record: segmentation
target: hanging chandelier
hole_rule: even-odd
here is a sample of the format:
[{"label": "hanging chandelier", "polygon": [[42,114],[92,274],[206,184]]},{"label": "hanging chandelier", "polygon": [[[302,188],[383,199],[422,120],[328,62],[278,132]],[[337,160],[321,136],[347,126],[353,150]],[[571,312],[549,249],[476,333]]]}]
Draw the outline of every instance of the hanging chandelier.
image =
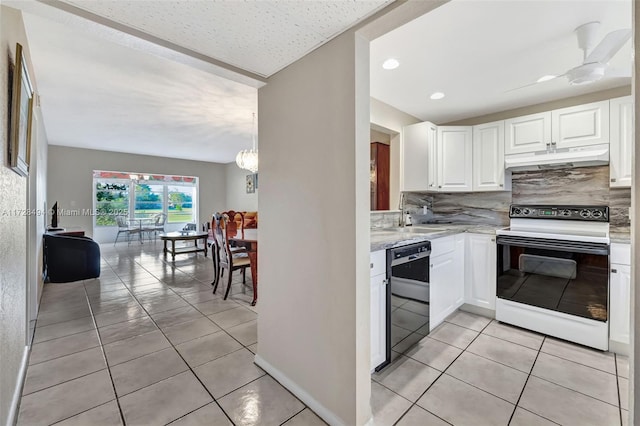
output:
[{"label": "hanging chandelier", "polygon": [[241,169],[245,169],[255,173],[258,171],[258,151],[256,148],[256,136],[255,113],[253,113],[253,122],[252,137],[253,145],[252,149],[248,150],[242,150],[237,154],[236,159],[236,163]]}]

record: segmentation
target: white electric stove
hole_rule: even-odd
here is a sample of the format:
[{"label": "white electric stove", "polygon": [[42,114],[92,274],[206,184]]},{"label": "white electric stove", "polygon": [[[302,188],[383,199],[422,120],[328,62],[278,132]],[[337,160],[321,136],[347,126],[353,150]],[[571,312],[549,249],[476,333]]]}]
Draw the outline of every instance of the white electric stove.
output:
[{"label": "white electric stove", "polygon": [[527,205],[512,205],[510,209],[510,227],[497,231],[497,284],[496,318],[500,321],[592,347],[604,350],[608,349],[609,250],[609,210],[607,206]]}]

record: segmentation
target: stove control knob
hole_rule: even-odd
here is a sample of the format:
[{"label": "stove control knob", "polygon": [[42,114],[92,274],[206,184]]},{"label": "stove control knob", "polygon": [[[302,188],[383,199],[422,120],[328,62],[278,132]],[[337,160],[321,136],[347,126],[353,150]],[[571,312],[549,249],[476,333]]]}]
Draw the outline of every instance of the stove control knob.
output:
[{"label": "stove control knob", "polygon": [[513,210],[513,214],[516,215],[520,215],[522,213],[521,209],[517,208],[514,208]]},{"label": "stove control knob", "polygon": [[560,210],[559,213],[560,216],[569,216],[571,215],[571,211],[568,209],[562,209],[564,210]]},{"label": "stove control knob", "polygon": [[580,215],[582,218],[586,218],[591,217],[592,214],[590,210],[586,209],[584,209],[580,211]]},{"label": "stove control knob", "polygon": [[593,212],[591,214],[592,217],[595,218],[601,218],[603,216],[603,212],[599,210],[593,210]]},{"label": "stove control knob", "polygon": [[531,210],[527,208],[525,208],[522,210],[522,214],[526,216],[527,215],[531,214]]}]

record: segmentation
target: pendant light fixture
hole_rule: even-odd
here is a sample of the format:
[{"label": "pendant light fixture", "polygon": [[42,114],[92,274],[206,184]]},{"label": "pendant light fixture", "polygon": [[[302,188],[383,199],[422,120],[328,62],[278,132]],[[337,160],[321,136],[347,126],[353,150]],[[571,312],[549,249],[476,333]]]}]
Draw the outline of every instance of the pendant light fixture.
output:
[{"label": "pendant light fixture", "polygon": [[253,123],[252,136],[253,146],[251,150],[243,150],[238,153],[236,157],[236,163],[241,169],[245,169],[255,173],[258,171],[258,151],[256,148],[256,120],[255,113],[253,113]]}]

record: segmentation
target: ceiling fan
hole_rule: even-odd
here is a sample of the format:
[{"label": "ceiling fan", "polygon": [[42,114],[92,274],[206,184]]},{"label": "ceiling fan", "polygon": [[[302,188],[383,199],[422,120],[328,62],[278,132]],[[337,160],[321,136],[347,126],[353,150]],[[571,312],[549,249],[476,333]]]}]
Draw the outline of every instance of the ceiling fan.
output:
[{"label": "ceiling fan", "polygon": [[546,76],[533,83],[510,90],[511,91],[531,86],[548,81],[554,80],[562,77],[566,77],[570,85],[579,85],[591,83],[599,80],[605,76],[610,77],[631,77],[629,72],[622,72],[610,68],[608,63],[624,45],[630,38],[632,33],[630,29],[622,29],[613,31],[607,34],[598,45],[594,47],[596,40],[597,31],[601,22],[595,21],[581,25],[575,29],[578,42],[578,46],[583,52],[583,63],[571,69],[560,75]]}]

